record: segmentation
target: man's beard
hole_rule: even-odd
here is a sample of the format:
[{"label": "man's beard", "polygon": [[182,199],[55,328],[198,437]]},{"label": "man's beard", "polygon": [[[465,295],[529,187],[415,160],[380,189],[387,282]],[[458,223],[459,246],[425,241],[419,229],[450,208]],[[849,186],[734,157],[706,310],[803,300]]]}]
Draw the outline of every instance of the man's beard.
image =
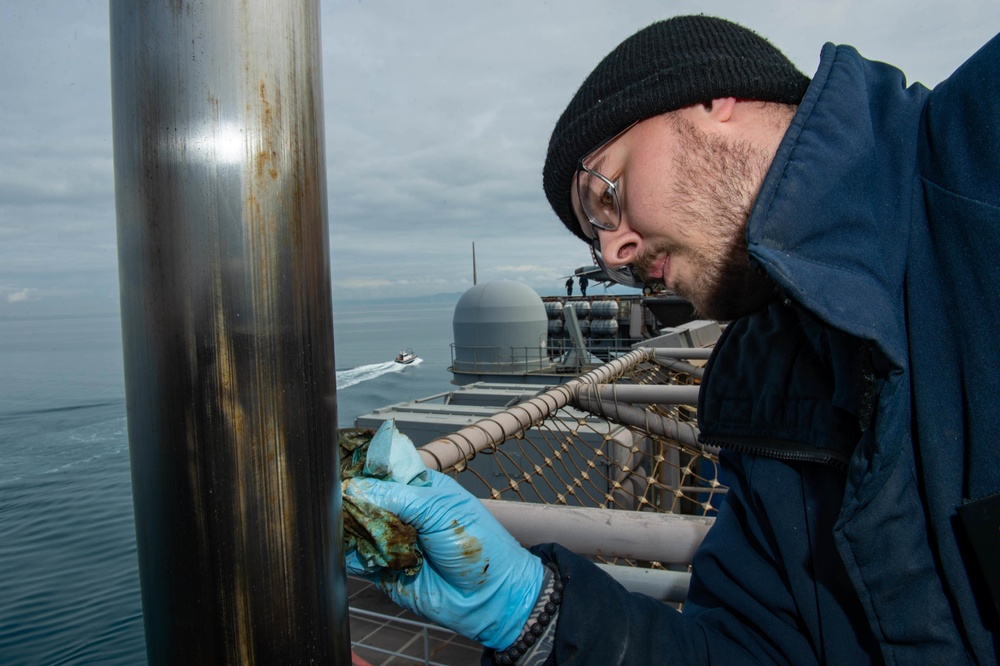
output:
[{"label": "man's beard", "polygon": [[773,282],[751,261],[746,238],[746,225],[758,191],[769,166],[770,158],[763,150],[747,142],[729,142],[701,131],[688,121],[673,114],[666,114],[682,146],[673,157],[676,177],[669,185],[674,206],[663,213],[681,236],[689,235],[696,229],[709,240],[683,249],[670,242],[656,243],[635,262],[640,275],[648,276],[653,263],[661,256],[685,254],[697,271],[690,283],[675,284],[675,292],[691,301],[698,315],[709,319],[728,321],[750,313],[774,301],[777,295]]}]

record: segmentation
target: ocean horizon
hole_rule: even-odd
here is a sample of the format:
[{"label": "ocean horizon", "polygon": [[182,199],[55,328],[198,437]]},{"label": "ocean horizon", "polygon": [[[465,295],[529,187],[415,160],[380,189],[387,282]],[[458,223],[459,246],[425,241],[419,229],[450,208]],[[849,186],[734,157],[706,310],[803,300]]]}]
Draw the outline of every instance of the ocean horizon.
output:
[{"label": "ocean horizon", "polygon": [[[0,480],[0,557],[5,573],[0,582],[0,663],[7,665],[96,664],[143,664],[146,658],[134,529],[125,407],[120,318],[115,314],[52,316],[9,316],[0,318]],[[342,301],[333,303],[339,427],[353,427],[355,417],[383,406],[449,390],[453,312],[459,294],[421,300]],[[405,347],[412,348],[419,360],[403,367],[392,360]]]}]

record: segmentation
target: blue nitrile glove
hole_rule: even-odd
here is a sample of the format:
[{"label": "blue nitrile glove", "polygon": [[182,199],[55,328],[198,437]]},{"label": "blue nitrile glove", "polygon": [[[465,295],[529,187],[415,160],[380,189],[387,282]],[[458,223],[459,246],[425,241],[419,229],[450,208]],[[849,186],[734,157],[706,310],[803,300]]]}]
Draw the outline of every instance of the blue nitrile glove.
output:
[{"label": "blue nitrile glove", "polygon": [[418,486],[366,478],[354,478],[345,483],[345,494],[369,501],[395,514],[404,522],[416,528],[425,559],[424,565],[416,575],[408,576],[402,572],[383,569],[373,573],[352,569],[352,561],[348,557],[348,573],[366,576],[400,605],[439,625],[449,628],[490,648],[505,649],[517,640],[534,606],[544,580],[544,566],[539,558],[520,546],[478,500],[451,478],[432,470],[423,472],[430,485]]}]

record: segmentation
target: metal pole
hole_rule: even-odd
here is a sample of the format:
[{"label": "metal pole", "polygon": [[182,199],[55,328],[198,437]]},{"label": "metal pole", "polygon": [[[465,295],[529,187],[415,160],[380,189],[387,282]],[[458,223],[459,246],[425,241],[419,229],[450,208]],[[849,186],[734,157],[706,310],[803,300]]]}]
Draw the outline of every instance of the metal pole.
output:
[{"label": "metal pole", "polygon": [[635,567],[624,565],[611,565],[598,562],[596,565],[629,591],[643,594],[665,602],[678,603],[686,601],[687,594],[690,584],[691,573],[684,572]]},{"label": "metal pole", "polygon": [[652,353],[656,360],[687,359],[709,359],[713,351],[713,348],[697,348],[675,347],[660,347],[656,348],[650,348]]},{"label": "metal pole", "polygon": [[675,564],[688,564],[714,521],[713,517],[700,517],[677,514],[631,511],[613,511],[589,507],[571,507],[499,500],[480,500],[490,513],[526,548],[540,543],[557,542],[576,553]]},{"label": "metal pole", "polygon": [[327,228],[318,5],[314,0],[111,0],[110,12],[116,201],[127,409],[138,554],[148,656],[151,663],[350,663],[337,459],[335,378]]},{"label": "metal pole", "polygon": [[699,386],[677,385],[641,385],[619,384],[583,384],[577,386],[577,395],[579,400],[594,399],[602,401],[647,404],[665,404],[698,405]]}]

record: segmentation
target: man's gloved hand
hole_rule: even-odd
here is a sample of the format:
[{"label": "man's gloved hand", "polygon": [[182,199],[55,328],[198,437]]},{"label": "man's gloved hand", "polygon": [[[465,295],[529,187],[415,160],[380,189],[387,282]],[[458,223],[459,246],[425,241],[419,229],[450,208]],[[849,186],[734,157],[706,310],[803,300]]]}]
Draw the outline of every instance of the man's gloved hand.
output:
[{"label": "man's gloved hand", "polygon": [[361,498],[393,513],[416,529],[425,558],[424,565],[416,575],[408,576],[402,572],[382,569],[372,573],[359,566],[357,558],[348,554],[347,573],[365,576],[384,591],[398,604],[437,624],[449,628],[490,648],[503,650],[515,642],[527,621],[541,588],[544,577],[544,566],[539,558],[520,546],[479,501],[451,478],[432,470],[427,470],[429,485],[419,486],[366,478],[355,478],[345,482],[344,491],[348,496]]}]

